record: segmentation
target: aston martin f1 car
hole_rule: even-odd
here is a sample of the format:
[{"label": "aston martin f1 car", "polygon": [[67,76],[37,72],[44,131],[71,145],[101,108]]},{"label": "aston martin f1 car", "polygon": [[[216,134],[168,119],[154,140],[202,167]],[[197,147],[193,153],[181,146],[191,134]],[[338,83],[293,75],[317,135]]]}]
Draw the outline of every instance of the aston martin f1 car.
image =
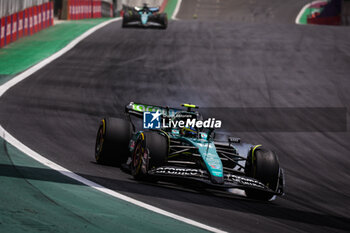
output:
[{"label": "aston martin f1 car", "polygon": [[168,21],[166,13],[159,13],[160,8],[158,7],[149,7],[145,3],[143,7],[125,7],[123,16],[122,27],[159,27],[163,29],[167,28]]},{"label": "aston martin f1 car", "polygon": [[[199,128],[197,122],[203,122],[203,118],[195,105],[183,104],[183,108],[173,108],[141,104],[132,102],[125,106],[126,119],[107,117],[102,119],[97,134],[95,152],[96,162],[102,164],[112,164],[127,168],[136,180],[157,182],[166,180],[172,182],[189,180],[191,184],[199,183],[206,187],[223,190],[231,188],[237,188],[245,190],[246,196],[254,199],[269,200],[275,195],[284,195],[284,173],[274,152],[261,146],[244,143],[237,137],[228,137],[226,141],[219,141],[215,139],[213,124],[207,124],[208,128]],[[146,129],[137,130],[134,123],[137,118],[143,118],[143,128],[152,127],[152,129]]]}]

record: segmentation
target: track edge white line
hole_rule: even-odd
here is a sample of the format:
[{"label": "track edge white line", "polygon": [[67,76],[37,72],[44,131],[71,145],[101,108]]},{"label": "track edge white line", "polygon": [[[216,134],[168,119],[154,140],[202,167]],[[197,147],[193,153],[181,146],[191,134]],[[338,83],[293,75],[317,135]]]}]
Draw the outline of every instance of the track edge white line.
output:
[{"label": "track edge white line", "polygon": [[183,0],[178,0],[174,11],[172,17],[173,20],[178,20],[178,18],[176,17],[179,11],[182,1]]},{"label": "track edge white line", "polygon": [[295,20],[295,24],[301,25],[300,20],[300,19],[305,11],[308,9],[306,8],[309,8],[312,4],[326,2],[323,0],[316,0],[318,1],[313,1],[305,5],[300,11],[297,16]]},{"label": "track edge white line", "polygon": [[304,6],[300,11],[297,16],[295,20],[295,24],[299,24],[300,26],[301,22],[300,24],[300,19],[302,16],[305,10],[311,6],[311,3],[309,3],[305,5]]}]

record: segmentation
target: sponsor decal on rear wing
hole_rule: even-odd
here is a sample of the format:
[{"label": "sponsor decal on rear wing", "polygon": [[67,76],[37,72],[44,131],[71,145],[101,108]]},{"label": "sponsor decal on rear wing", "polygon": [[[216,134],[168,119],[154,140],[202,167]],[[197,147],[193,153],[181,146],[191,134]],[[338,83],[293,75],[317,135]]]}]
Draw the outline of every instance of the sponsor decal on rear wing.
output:
[{"label": "sponsor decal on rear wing", "polygon": [[144,112],[159,112],[163,115],[170,116],[168,117],[172,117],[174,116],[176,112],[181,111],[180,109],[171,108],[167,107],[151,105],[142,104],[138,103],[130,102],[125,108],[126,113],[129,113],[137,116],[142,117]]}]

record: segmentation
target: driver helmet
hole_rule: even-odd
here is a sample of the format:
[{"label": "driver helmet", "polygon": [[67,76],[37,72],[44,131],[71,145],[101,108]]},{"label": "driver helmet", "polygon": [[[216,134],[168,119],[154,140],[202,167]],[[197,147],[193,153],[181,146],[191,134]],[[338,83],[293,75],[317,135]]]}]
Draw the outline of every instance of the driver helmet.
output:
[{"label": "driver helmet", "polygon": [[195,128],[191,127],[184,127],[180,130],[180,134],[184,135],[182,136],[188,136],[186,137],[190,136],[193,137],[197,135],[198,131]]}]

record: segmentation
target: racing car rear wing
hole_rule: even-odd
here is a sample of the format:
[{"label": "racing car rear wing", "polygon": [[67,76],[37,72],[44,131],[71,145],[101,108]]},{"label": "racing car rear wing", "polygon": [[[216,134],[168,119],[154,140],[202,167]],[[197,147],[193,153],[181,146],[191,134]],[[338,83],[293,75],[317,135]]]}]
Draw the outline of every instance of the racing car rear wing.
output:
[{"label": "racing car rear wing", "polygon": [[[154,12],[159,12],[160,10],[160,8],[158,7],[147,7],[147,5],[146,6],[148,9],[149,11]],[[135,9],[137,11],[141,11],[145,9],[145,5],[144,7],[138,7],[136,6],[132,9]]]},{"label": "racing car rear wing", "polygon": [[181,111],[183,111],[181,109],[171,108],[162,106],[150,105],[143,104],[131,102],[129,104],[125,106],[125,112],[134,116],[142,118],[144,112],[155,112],[160,111],[160,113],[169,117],[170,117],[174,116],[176,112]]}]

